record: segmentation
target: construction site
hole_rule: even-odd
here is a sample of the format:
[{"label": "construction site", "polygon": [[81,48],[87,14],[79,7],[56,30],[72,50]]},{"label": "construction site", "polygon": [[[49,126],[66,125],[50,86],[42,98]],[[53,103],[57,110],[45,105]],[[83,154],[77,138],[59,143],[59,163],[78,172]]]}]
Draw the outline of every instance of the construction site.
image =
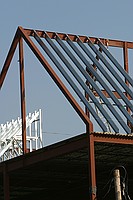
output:
[{"label": "construction site", "polygon": [[[129,200],[133,199],[133,80],[130,71],[133,63],[129,64],[129,50],[133,50],[133,42],[123,41],[112,39],[100,38],[64,33],[51,32],[43,30],[26,29],[22,27],[18,27],[5,60],[0,76],[0,88],[4,91],[4,83],[14,55],[17,48],[19,49],[20,92],[21,112],[21,117],[4,124],[0,124],[0,200],[20,200],[39,199],[51,200],[54,198],[60,200],[72,199],[81,200],[115,200]],[[38,60],[40,67],[44,69],[54,82],[64,96],[84,123],[86,131],[80,134],[47,146],[43,146],[42,122],[43,124],[41,108],[33,113],[26,114],[25,75],[24,54],[24,42]],[[122,49],[122,58],[121,62],[112,54],[111,49]]]}]

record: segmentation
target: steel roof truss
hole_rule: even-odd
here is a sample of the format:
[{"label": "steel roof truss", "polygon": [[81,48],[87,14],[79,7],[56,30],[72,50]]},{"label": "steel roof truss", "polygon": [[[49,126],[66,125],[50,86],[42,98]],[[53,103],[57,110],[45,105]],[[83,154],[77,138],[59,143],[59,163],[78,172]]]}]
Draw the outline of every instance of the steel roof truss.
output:
[{"label": "steel roof truss", "polygon": [[[22,27],[19,27],[20,34],[23,38],[32,51],[38,59],[42,65],[46,70],[51,77],[60,89],[64,95],[76,111],[84,122],[85,122],[86,125],[89,125],[89,132],[92,132],[93,130],[93,125],[91,121],[88,117],[84,112],[83,110],[74,98],[65,86],[61,80],[54,71],[44,57],[37,47],[30,38]],[[35,32],[32,31],[32,36],[34,36]]]},{"label": "steel roof truss", "polygon": [[[123,93],[113,80],[104,69],[102,66],[92,54],[89,50],[85,45],[86,44],[83,44],[81,40],[78,38],[77,42],[79,45],[83,50],[89,57],[94,63],[101,72],[112,86],[118,93],[121,97],[121,99],[125,102],[127,106],[129,106],[132,111],[133,111],[133,105],[131,103]],[[128,118],[128,115],[127,117],[125,112],[125,116]],[[133,123],[132,119],[128,119],[131,120],[132,122]],[[118,105],[117,105],[118,107],[120,106]]]},{"label": "steel roof truss", "polygon": [[[42,66],[46,65],[46,69],[47,71],[59,87],[65,96],[67,97],[67,91],[73,100],[73,101],[77,103],[72,95],[61,81],[60,79],[58,82],[56,75],[51,67],[41,54],[39,50],[32,41],[29,36],[35,37],[35,39],[43,49],[61,73],[89,111],[97,122],[103,131],[106,132],[107,128],[104,123],[102,119],[98,115],[94,108],[94,104],[96,107],[105,118],[115,132],[119,132],[119,129],[112,119],[108,113],[106,109],[107,107],[117,120],[126,132],[127,133],[132,132],[122,117],[126,118],[130,124],[133,124],[133,119],[130,115],[129,110],[133,112],[133,105],[130,100],[133,99],[133,94],[129,86],[129,84],[133,87],[133,80],[113,56],[107,49],[103,43],[106,42],[104,39],[90,38],[83,36],[72,35],[62,34],[57,34],[54,32],[49,32],[29,30],[23,29],[22,27],[18,27],[18,28],[13,41],[0,75],[0,88],[1,88],[8,70],[10,64],[16,48],[19,41],[21,37],[23,38],[40,61],[44,65]],[[114,88],[116,93],[118,93],[120,99],[125,103],[128,110],[125,109],[123,105],[114,94],[109,87],[105,81],[101,79],[100,75],[98,73],[86,58],[86,54],[90,60],[91,60],[108,82]],[[99,83],[105,90],[105,91],[116,105],[119,110],[118,112],[106,97],[93,79],[92,76],[94,76]],[[88,117],[84,112],[80,106],[77,108],[75,103],[74,105],[75,110],[80,112],[80,117],[88,123],[92,125],[91,121]],[[124,93],[119,87],[104,69],[102,65],[100,64],[99,59],[100,59],[114,77],[116,81],[120,84],[124,90]],[[67,72],[62,66],[54,54],[56,53],[61,61],[62,61],[73,76],[72,79]],[[83,76],[83,80],[80,76],[71,63],[66,59],[65,54],[69,57]],[[84,81],[84,77],[95,91],[98,94],[95,96],[94,92],[90,89]],[[45,39],[52,48],[54,52],[49,49],[41,39],[41,37]],[[84,90],[92,101],[93,105],[87,100],[83,93]],[[73,53],[76,53],[79,59],[83,62],[86,67],[86,70],[74,55]],[[121,74],[119,75],[111,65],[110,61],[114,64]],[[104,108],[98,100],[97,95],[101,98],[106,107]],[[83,89],[83,91],[80,90],[74,81],[75,79]],[[124,48],[122,41],[117,41],[120,47]],[[72,50],[72,51],[68,48],[66,44],[62,40],[66,41]],[[114,45],[115,47],[116,41],[109,44],[109,46]],[[104,55],[99,51],[96,45],[101,49]],[[96,57],[91,53],[90,48],[95,53]],[[120,115],[119,111],[123,112],[123,116]],[[130,43],[128,43],[128,48],[131,48]],[[71,99],[67,98],[72,105]],[[107,61],[105,55],[108,57],[109,61]],[[125,82],[123,81],[122,76],[125,78]],[[79,48],[74,44],[74,43],[78,44]],[[56,46],[54,40],[58,43]],[[88,44],[89,48],[85,45]],[[88,71],[93,75],[91,76]],[[83,50],[83,53],[80,51]],[[58,49],[58,45],[60,46]]]},{"label": "steel roof truss", "polygon": [[38,43],[47,54],[56,66],[61,73],[65,78],[76,93],[78,96],[82,101],[88,109],[98,123],[104,132],[108,131],[107,130],[106,126],[105,125],[97,114],[93,108],[88,102],[84,96],[73,81],[70,77],[62,67],[61,65],[55,57],[50,51],[41,39],[37,34],[38,33],[34,32],[34,37]]},{"label": "steel roof truss", "polygon": [[46,39],[51,46],[57,54],[67,67],[69,70],[73,75],[78,82],[87,93],[89,95],[93,102],[101,112],[104,117],[105,117],[108,122],[112,127],[115,132],[118,132],[119,130],[118,128],[110,117],[106,111],[99,102],[91,90],[89,90],[89,89],[77,73],[74,69],[73,67],[68,61],[62,53],[53,42],[49,37],[47,34],[48,33],[44,33],[46,34]]},{"label": "steel roof truss", "polygon": [[[127,85],[126,83],[125,85],[125,83],[119,75],[112,67],[108,61],[106,60],[102,54],[91,41],[88,37],[87,41],[88,39],[88,44],[91,48],[96,54],[105,65],[108,69],[113,75],[123,88],[125,89],[126,93],[127,93],[129,94],[132,99],[133,97],[133,93]],[[100,47],[102,50],[101,46]],[[107,51],[109,52],[108,49]],[[125,71],[124,72],[127,74]]]},{"label": "steel roof truss", "polygon": [[[92,72],[92,73],[96,78],[99,82],[105,89],[109,95],[116,104],[117,106],[128,120],[132,123],[130,124],[133,124],[133,119],[125,109],[118,99],[115,96],[106,84],[100,77],[93,68],[91,64],[89,62],[84,56],[80,50],[79,52],[79,50],[75,45],[70,39],[67,35],[67,39],[66,40],[71,47],[74,51],[79,57],[86,66],[88,70]],[[94,59],[98,62],[95,58]],[[100,69],[102,66],[100,67],[99,65]],[[133,109],[132,107],[130,108]],[[130,105],[132,106],[132,104]]]},{"label": "steel roof truss", "polygon": [[58,43],[63,49],[66,53],[71,59],[77,67],[87,80],[93,87],[101,98],[105,104],[110,110],[116,118],[127,133],[130,133],[130,129],[129,128],[126,124],[122,118],[119,114],[114,108],[111,104],[109,100],[104,95],[96,84],[95,82],[88,74],[84,69],[80,63],[76,58],[71,52],[61,39],[60,39],[58,35],[56,33],[56,38],[55,38]]}]

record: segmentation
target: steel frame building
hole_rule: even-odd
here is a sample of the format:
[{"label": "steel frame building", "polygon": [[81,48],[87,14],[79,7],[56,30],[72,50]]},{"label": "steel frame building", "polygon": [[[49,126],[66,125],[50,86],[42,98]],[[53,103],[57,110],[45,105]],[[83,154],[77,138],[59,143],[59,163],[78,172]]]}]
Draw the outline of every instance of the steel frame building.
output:
[{"label": "steel frame building", "polygon": [[[20,81],[22,124],[23,155],[0,164],[0,173],[3,178],[3,182],[1,182],[1,197],[5,200],[27,198],[31,197],[33,199],[39,197],[38,195],[41,194],[40,200],[45,195],[46,199],[52,199],[54,195],[58,195],[58,199],[76,198],[80,200],[81,198],[96,199],[100,199],[101,189],[97,193],[97,188],[103,187],[103,183],[107,178],[107,173],[115,164],[120,165],[124,163],[129,171],[130,176],[129,179],[131,186],[133,186],[132,177],[132,165],[133,161],[132,154],[133,136],[132,138],[133,127],[132,129],[133,120],[131,113],[133,109],[132,101],[133,97],[133,93],[131,89],[133,86],[133,81],[128,72],[128,49],[133,49],[133,42],[113,40],[68,34],[49,32],[38,30],[26,29],[18,27],[0,75],[0,85],[1,89],[17,46],[19,44]],[[81,118],[86,125],[86,133],[81,135],[48,147],[43,148],[34,152],[27,153],[26,140],[26,103],[25,94],[24,65],[23,40],[25,41],[45,69],[52,78],[62,92]],[[84,112],[81,107],[60,78],[55,72],[52,67],[45,58],[37,46],[31,38],[33,38],[44,51],[65,78],[76,94],[83,103],[86,109]],[[107,47],[123,48],[124,69],[107,49]],[[101,119],[94,110],[95,105],[112,129],[109,131]],[[61,64],[65,65],[72,75],[83,89],[81,92],[74,81],[64,69]],[[90,113],[98,124],[100,128],[100,132],[95,132],[94,125],[90,117]],[[73,66],[72,61],[84,77],[82,80]],[[29,176],[29,172],[32,172],[30,185],[25,178]],[[100,97],[105,106],[105,109],[96,98]],[[114,102],[117,108],[115,110],[108,99]],[[103,81],[98,74],[101,73],[107,81]],[[123,128],[124,134],[120,133],[119,125]],[[26,186],[30,189],[25,190],[21,194],[21,190]],[[112,62],[119,72],[115,71],[111,64]],[[66,165],[70,162],[70,166],[66,172]],[[54,56],[53,52],[57,54],[61,61]],[[78,170],[76,174],[73,172],[77,165]],[[80,59],[85,66],[84,69],[78,59]],[[33,187],[32,180],[36,182],[36,187]],[[47,186],[41,178],[42,177],[47,181]],[[44,187],[39,182],[39,178],[42,180]],[[114,90],[111,89],[106,82],[108,82]],[[34,175],[38,170],[38,178]],[[86,166],[85,173],[81,170]],[[51,49],[46,46],[47,41]],[[52,167],[55,164],[55,172]],[[36,196],[33,190],[37,190]],[[114,117],[118,123],[115,124]],[[68,56],[71,62],[65,57]],[[56,180],[52,180],[53,175]],[[105,69],[105,66],[108,70],[108,73]],[[63,170],[61,172],[60,164]],[[91,65],[88,60],[92,61]],[[118,153],[120,159],[118,161]],[[21,176],[21,180],[17,177]],[[80,169],[82,173],[80,175]],[[96,176],[98,181],[96,182]],[[69,175],[67,172],[70,171]]]}]

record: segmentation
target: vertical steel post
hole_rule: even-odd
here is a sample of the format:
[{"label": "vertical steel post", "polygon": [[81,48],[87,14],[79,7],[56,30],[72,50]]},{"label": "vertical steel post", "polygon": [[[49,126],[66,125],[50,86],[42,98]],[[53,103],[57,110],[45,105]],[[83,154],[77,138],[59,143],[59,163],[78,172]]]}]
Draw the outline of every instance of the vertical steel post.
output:
[{"label": "vertical steel post", "polygon": [[[91,200],[95,200],[96,198],[96,181],[95,166],[95,158],[94,145],[94,141],[93,134],[91,134],[91,131],[93,131],[93,126],[91,129],[87,123],[86,127],[86,131],[88,138],[87,136],[88,140],[88,160],[89,176],[89,190],[90,198]],[[90,118],[90,114],[87,108],[85,106],[85,111],[87,116],[89,117],[87,118]],[[85,91],[85,96],[87,100],[89,100],[89,96]],[[92,76],[90,72],[86,69],[87,73],[89,73],[91,77]],[[87,80],[86,84],[89,88],[89,84]],[[94,69],[96,69],[96,67],[97,66],[93,65]],[[97,58],[98,60],[98,57]]]},{"label": "vertical steel post", "polygon": [[24,62],[23,47],[23,43],[22,36],[19,41],[19,57],[20,73],[20,83],[21,99],[21,108],[22,124],[22,140],[23,150],[23,154],[25,154],[27,150],[26,145],[26,109],[25,94],[25,88],[24,73]]},{"label": "vertical steel post", "polygon": [[[128,53],[127,42],[124,42],[123,45],[123,52],[124,64],[124,68],[127,73],[129,72],[128,65]],[[129,84],[127,80],[125,78],[125,83],[126,83],[128,87],[129,85]],[[130,114],[130,109],[127,105],[127,110]],[[126,93],[127,98],[129,99],[129,95]],[[127,123],[130,127],[130,124],[129,124],[127,119]]]},{"label": "vertical steel post", "polygon": [[10,191],[9,186],[9,175],[7,171],[6,164],[4,164],[3,169],[3,178],[4,192],[4,200],[9,200],[10,198],[10,192],[9,189]]},{"label": "vertical steel post", "polygon": [[[93,127],[90,127],[87,123],[86,127],[86,131],[88,138],[87,136],[88,140],[88,160],[89,176],[89,190],[90,198],[91,200],[95,200],[96,198],[96,181],[95,166],[95,159],[94,144],[94,139],[93,134],[91,134],[92,129],[93,131]],[[87,118],[90,118],[90,114],[87,108],[85,106],[85,111],[87,116],[89,117]],[[85,96],[87,100],[89,100],[89,96],[85,91]],[[89,87],[89,83],[87,82],[86,83]],[[89,73],[88,70],[87,72]]]},{"label": "vertical steel post", "polygon": [[[85,112],[89,119],[90,119],[90,115],[89,111],[87,107],[85,107]],[[88,124],[86,126],[86,133],[89,133],[90,132],[90,128]],[[89,96],[85,90],[85,96],[88,101],[89,101]],[[88,81],[86,81],[86,84],[89,88],[89,84]],[[88,73],[89,73],[87,69],[86,67],[87,74]]]},{"label": "vertical steel post", "polygon": [[88,162],[89,166],[89,188],[90,198],[91,200],[95,200],[96,198],[96,191],[97,193],[96,188],[97,190],[96,185],[96,180],[95,165],[95,159],[94,144],[94,138],[93,134],[89,134],[88,132],[88,153],[89,161],[88,159],[89,164]]},{"label": "vertical steel post", "polygon": [[[123,49],[124,63],[124,68],[127,73],[128,73],[128,69],[129,71],[128,66],[128,53],[127,42],[124,42],[123,45]],[[129,87],[129,84],[127,80],[125,80],[125,82]]]}]

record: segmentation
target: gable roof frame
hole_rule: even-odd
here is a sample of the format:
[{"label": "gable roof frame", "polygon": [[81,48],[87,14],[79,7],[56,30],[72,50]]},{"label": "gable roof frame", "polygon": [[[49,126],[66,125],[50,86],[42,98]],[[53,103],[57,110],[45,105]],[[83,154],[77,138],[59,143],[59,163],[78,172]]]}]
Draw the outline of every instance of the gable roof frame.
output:
[{"label": "gable roof frame", "polygon": [[[23,133],[23,140],[25,145],[26,133],[26,120],[25,122],[26,114],[25,87],[24,74],[24,64],[23,43],[23,39],[51,77],[67,99],[78,114],[84,122],[89,128],[88,131],[89,133],[93,132],[93,124],[87,114],[83,110],[66,87],[62,81],[45,58],[38,48],[31,39],[30,37],[34,37],[35,39],[44,50],[46,54],[47,53],[43,42],[40,38],[45,38],[50,45],[76,78],[85,91],[91,98],[94,104],[97,104],[98,108],[105,117],[109,121],[113,128],[116,133],[119,132],[118,128],[108,114],[97,101],[94,94],[90,91],[73,69],[69,67],[69,63],[54,44],[51,39],[55,39],[62,48],[72,60],[74,64],[78,66],[82,74],[87,78],[86,72],[79,67],[81,67],[77,60],[73,60],[73,54],[68,51],[67,47],[63,44],[62,40],[66,40],[67,42],[79,57],[85,64],[89,70],[90,69],[92,74],[99,80],[99,83],[106,86],[106,91],[99,91],[99,89],[94,82],[88,75],[88,79],[95,89],[98,95],[103,99],[107,106],[112,112],[116,118],[120,123],[127,133],[130,133],[130,129],[128,125],[126,125],[117,111],[110,105],[109,106],[109,101],[105,98],[109,95],[115,102],[118,107],[123,113],[127,120],[132,123],[133,121],[129,113],[133,109],[130,100],[132,98],[133,94],[128,86],[129,84],[133,85],[133,81],[126,71],[128,70],[127,63],[127,48],[133,48],[133,42],[126,42],[115,40],[110,40],[99,38],[101,39],[84,36],[78,36],[76,35],[51,32],[46,32],[38,30],[35,31],[31,29],[25,29],[21,27],[18,27],[4,64],[0,76],[0,88],[2,88],[3,83],[7,74],[11,62],[17,46],[19,43],[19,57],[20,71],[20,75],[21,109]],[[120,76],[116,77],[125,90],[125,94],[121,91],[115,83],[111,83],[113,81],[105,71],[102,68],[99,62],[93,57],[84,44],[87,43],[93,50],[96,54],[104,63],[111,72],[111,73],[115,75],[115,72],[110,68],[111,66],[104,58],[100,52],[96,48],[93,44],[97,44],[100,47],[116,66],[125,78],[125,84]],[[112,92],[100,78],[93,68],[89,67],[90,64],[74,45],[73,42],[77,43],[94,63],[102,72],[110,83],[113,84],[117,91]],[[104,46],[113,46],[123,48],[124,52],[124,66],[126,70],[125,72],[119,64],[115,59],[107,50]],[[93,110],[84,97],[80,99],[84,102],[84,103],[99,124],[102,128],[105,133],[107,130],[102,121],[97,117],[95,112],[93,115]],[[122,108],[117,98],[122,98],[125,102],[127,106],[127,110]],[[54,58],[55,64],[59,70],[63,73],[65,73],[58,68],[58,63],[53,55],[49,53],[48,55],[50,58]],[[74,85],[69,76],[63,74],[67,81],[71,83],[71,88],[73,84]],[[82,97],[75,84],[75,91]],[[26,151],[26,146],[23,146],[24,152]]]},{"label": "gable roof frame", "polygon": [[93,132],[93,125],[89,118],[87,116],[74,98],[65,86],[61,80],[49,64],[36,46],[32,41],[27,33],[27,31],[21,27],[18,27],[12,43],[7,56],[0,75],[0,89],[2,89],[3,84],[5,80],[6,76],[12,60],[16,49],[18,44],[19,44],[19,53],[20,73],[20,84],[21,90],[20,88],[21,98],[21,105],[22,125],[22,131],[23,151],[24,155],[26,152],[26,111],[25,92],[24,73],[24,68],[23,41],[23,39],[38,59],[42,65],[46,70],[48,73],[52,78],[56,84],[60,89],[72,106],[79,115],[86,125],[89,126],[89,131],[90,133]]}]

